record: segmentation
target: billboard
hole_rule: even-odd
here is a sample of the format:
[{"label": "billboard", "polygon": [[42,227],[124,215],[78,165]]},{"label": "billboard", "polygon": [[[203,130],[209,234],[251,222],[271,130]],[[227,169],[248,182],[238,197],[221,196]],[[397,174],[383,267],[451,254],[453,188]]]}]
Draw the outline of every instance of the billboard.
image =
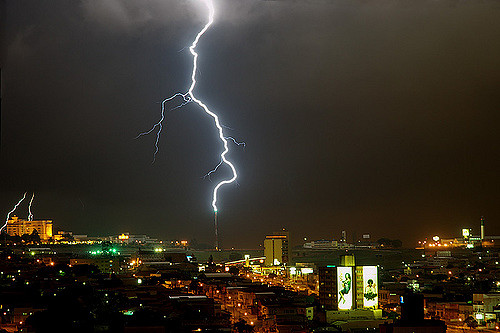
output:
[{"label": "billboard", "polygon": [[378,281],[377,266],[363,266],[363,308],[378,308]]},{"label": "billboard", "polygon": [[338,310],[349,310],[353,308],[353,267],[337,267],[337,279],[338,301]]},{"label": "billboard", "polygon": [[312,274],[314,272],[313,268],[307,268],[303,267],[305,268],[301,268],[301,273],[304,275],[308,274]]}]

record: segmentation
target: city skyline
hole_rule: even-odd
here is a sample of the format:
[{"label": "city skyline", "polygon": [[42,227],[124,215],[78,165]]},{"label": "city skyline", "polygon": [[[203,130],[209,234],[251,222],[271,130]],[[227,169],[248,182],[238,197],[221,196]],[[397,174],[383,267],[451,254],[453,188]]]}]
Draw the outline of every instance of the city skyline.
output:
[{"label": "city skyline", "polygon": [[[426,236],[435,234],[458,235],[464,227],[479,233],[480,217],[486,217],[486,235],[499,234],[497,134],[499,96],[497,92],[500,66],[495,56],[500,48],[498,7],[492,0],[479,3],[445,2],[413,2],[279,1],[220,1],[215,1],[218,17],[200,44],[198,95],[218,112],[230,135],[247,142],[245,149],[234,149],[230,154],[240,173],[239,185],[222,189],[218,224],[222,247],[242,246],[255,247],[262,243],[262,235],[286,228],[294,239],[340,238],[341,230],[359,238],[364,234],[401,239],[408,248]],[[151,164],[154,148],[154,136],[134,138],[158,119],[161,100],[187,85],[192,62],[187,47],[206,20],[204,5],[195,1],[152,1],[145,3],[85,1],[69,3],[62,1],[42,3],[0,1],[2,79],[0,216],[5,216],[24,193],[36,193],[32,209],[35,219],[53,219],[55,229],[94,234],[142,233],[168,238],[193,238],[213,244],[213,214],[209,201],[214,184],[202,177],[216,165],[221,148],[209,121],[195,105],[168,113],[155,164]],[[28,216],[27,201],[14,214]],[[228,170],[220,170],[220,177],[228,176]]]}]

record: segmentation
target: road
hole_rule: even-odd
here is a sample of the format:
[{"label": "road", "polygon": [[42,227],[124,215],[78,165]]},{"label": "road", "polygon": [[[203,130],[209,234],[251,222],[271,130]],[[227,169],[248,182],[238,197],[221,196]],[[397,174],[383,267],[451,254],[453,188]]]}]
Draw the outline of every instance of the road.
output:
[{"label": "road", "polygon": [[480,328],[474,329],[466,327],[468,326],[459,325],[447,324],[447,333],[473,333],[478,332],[487,333],[491,333],[496,332],[494,333],[499,333],[500,331],[495,329]]}]

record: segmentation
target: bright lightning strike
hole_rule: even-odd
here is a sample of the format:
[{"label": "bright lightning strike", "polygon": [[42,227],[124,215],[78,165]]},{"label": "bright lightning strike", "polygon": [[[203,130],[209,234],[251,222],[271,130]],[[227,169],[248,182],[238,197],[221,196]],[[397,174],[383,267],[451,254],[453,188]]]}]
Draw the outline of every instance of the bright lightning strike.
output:
[{"label": "bright lightning strike", "polygon": [[33,221],[33,215],[31,209],[32,205],[35,195],[35,194],[34,192],[29,203],[28,210],[28,221]]},{"label": "bright lightning strike", "polygon": [[166,103],[173,100],[177,97],[181,97],[185,101],[180,104],[168,110],[172,111],[188,104],[191,100],[190,96],[186,93],[182,94],[183,93],[177,93],[172,96],[163,100],[161,104],[162,105],[161,110],[161,116],[159,121],[153,125],[151,129],[145,132],[140,133],[136,138],[138,138],[144,135],[147,135],[153,132],[157,127],[158,129],[156,136],[155,147],[155,151],[153,155],[153,163],[155,162],[157,153],[159,152],[159,141],[162,129],[163,129],[163,123],[165,116],[166,107]]},{"label": "bright lightning strike", "polygon": [[8,212],[6,220],[4,224],[0,229],[0,233],[7,225],[8,221],[10,218],[10,216],[17,208],[22,202],[25,198],[27,193],[25,192],[23,196],[15,205],[12,210]]},{"label": "bright lightning strike", "polygon": [[232,183],[237,179],[237,173],[233,164],[227,159],[226,155],[229,151],[228,141],[232,141],[235,145],[246,145],[233,139],[235,138],[225,136],[223,131],[224,127],[220,122],[218,116],[208,108],[209,107],[195,96],[194,91],[197,82],[196,79],[198,54],[195,50],[200,39],[214,22],[214,8],[212,0],[202,0],[208,8],[208,21],[196,36],[189,49],[193,57],[193,66],[191,74],[191,84],[187,92],[183,93],[177,93],[163,100],[161,104],[161,116],[159,121],[149,130],[138,135],[137,137],[150,134],[155,130],[157,130],[155,145],[155,149],[153,163],[159,150],[158,144],[161,132],[163,128],[163,123],[167,109],[167,103],[177,98],[181,98],[182,102],[178,105],[167,110],[170,111],[180,108],[191,102],[198,104],[203,109],[205,113],[212,117],[224,149],[220,155],[220,162],[214,169],[207,173],[205,177],[210,177],[210,175],[217,171],[220,166],[224,164],[228,166],[231,170],[232,174],[231,178],[220,181],[214,188],[212,196],[212,207],[215,214],[218,210],[217,204],[218,190],[224,185]]}]

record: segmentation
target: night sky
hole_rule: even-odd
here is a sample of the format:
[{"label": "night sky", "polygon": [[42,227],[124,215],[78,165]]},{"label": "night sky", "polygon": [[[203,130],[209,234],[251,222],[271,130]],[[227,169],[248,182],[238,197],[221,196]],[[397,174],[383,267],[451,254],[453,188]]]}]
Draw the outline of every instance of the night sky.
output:
[{"label": "night sky", "polygon": [[[500,122],[500,2],[491,0],[399,0],[311,0],[297,1],[216,0],[216,22],[199,43],[199,81],[195,94],[219,114],[228,134],[247,143],[245,148],[233,146],[229,156],[239,171],[238,185],[224,186],[219,197],[219,229],[222,247],[258,247],[266,234],[285,227],[290,230],[295,243],[303,239],[338,239],[342,230],[347,230],[348,240],[369,232],[375,240],[382,237],[402,239],[407,247],[430,235],[459,236],[461,228],[470,227],[478,234],[481,214],[486,218],[486,234],[500,234],[499,126]],[[134,139],[159,119],[161,99],[188,88],[192,59],[186,48],[206,21],[206,8],[197,0],[37,0],[0,0],[2,91],[0,187],[0,215],[4,217],[25,191],[36,193],[33,209],[35,219],[53,219],[56,230],[70,230],[77,234],[106,235],[128,232],[167,239],[186,238],[213,244],[213,214],[210,203],[214,182],[230,175],[224,167],[209,180],[202,177],[218,163],[221,146],[210,118],[194,103],[167,114],[156,163],[152,164],[155,135]],[[15,214],[27,218],[26,201]]]}]

